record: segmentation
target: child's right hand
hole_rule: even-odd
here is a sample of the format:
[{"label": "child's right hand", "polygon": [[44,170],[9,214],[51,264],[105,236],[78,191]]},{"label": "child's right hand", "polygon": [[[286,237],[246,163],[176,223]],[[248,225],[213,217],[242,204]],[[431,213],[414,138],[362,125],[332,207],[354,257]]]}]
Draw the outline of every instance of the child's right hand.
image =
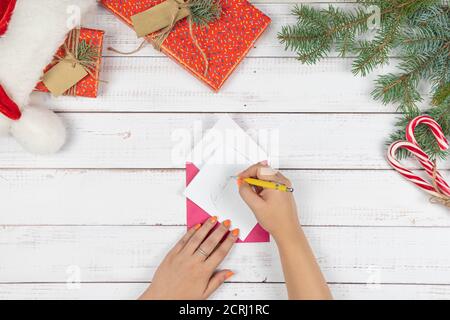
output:
[{"label": "child's right hand", "polygon": [[279,172],[271,169],[268,165],[266,160],[252,166],[238,175],[239,176],[238,183],[240,195],[253,211],[260,225],[272,235],[276,241],[280,241],[298,233],[300,229],[300,224],[297,212],[296,204],[292,193],[254,187],[246,183],[243,179],[248,178],[256,178],[262,180],[277,182],[292,187],[291,182]]}]

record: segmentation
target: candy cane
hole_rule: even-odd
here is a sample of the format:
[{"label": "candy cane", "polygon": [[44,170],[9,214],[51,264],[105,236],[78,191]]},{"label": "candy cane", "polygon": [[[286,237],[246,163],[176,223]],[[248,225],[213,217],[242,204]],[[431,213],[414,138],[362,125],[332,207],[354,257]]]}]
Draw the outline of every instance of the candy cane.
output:
[{"label": "candy cane", "polygon": [[436,139],[441,150],[444,151],[448,149],[449,145],[448,141],[445,136],[441,127],[434,119],[429,116],[418,116],[408,123],[406,130],[406,139],[410,142],[418,145],[414,135],[415,128],[420,124],[424,124],[428,126],[431,130]]},{"label": "candy cane", "polygon": [[427,161],[431,162],[429,159],[427,154],[423,152],[420,148],[413,143],[404,141],[399,141],[392,143],[388,150],[387,158],[390,165],[398,172],[408,180],[415,184],[422,189],[427,192],[436,197],[439,197],[440,195],[435,189],[435,187],[428,182],[405,167],[399,162],[396,156],[398,149],[405,149],[412,153],[421,163]]},{"label": "candy cane", "polygon": [[[420,147],[414,135],[415,128],[420,124],[424,124],[428,126],[432,132],[438,143],[440,149],[444,151],[448,149],[449,145],[448,141],[445,136],[442,129],[438,123],[434,119],[429,116],[418,116],[411,121],[407,126],[406,131],[406,137],[409,142],[415,145],[420,148]],[[435,164],[429,160],[428,155],[425,159],[416,156],[423,167],[429,176],[435,179],[436,184],[440,191],[446,195],[450,197],[450,187],[439,172],[435,171]]]}]

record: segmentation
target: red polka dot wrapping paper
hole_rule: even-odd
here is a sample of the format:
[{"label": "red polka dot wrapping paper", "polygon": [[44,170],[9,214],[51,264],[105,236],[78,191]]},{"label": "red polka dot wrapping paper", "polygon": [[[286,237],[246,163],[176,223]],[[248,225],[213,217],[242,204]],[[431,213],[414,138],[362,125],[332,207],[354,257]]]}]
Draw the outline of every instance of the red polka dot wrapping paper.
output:
[{"label": "red polka dot wrapping paper", "polygon": [[[98,50],[98,58],[95,62],[96,66],[92,71],[92,75],[88,75],[76,84],[76,96],[87,97],[92,98],[96,98],[98,94],[100,68],[101,64],[101,60],[103,44],[104,32],[105,31],[85,28],[81,28],[80,33],[80,41],[85,40],[89,44],[90,44]],[[37,85],[35,89],[37,91],[46,92],[50,92],[41,81]],[[59,61],[55,59],[55,60],[44,69],[44,73],[52,67]],[[63,47],[60,47],[56,55],[65,56],[65,51]]]},{"label": "red polka dot wrapping paper", "polygon": [[[217,92],[255,43],[271,22],[270,18],[245,0],[222,0],[222,15],[219,19],[209,24],[207,28],[194,25],[193,32],[200,46],[205,53],[209,61],[208,72],[206,76],[204,75],[205,67],[205,61],[190,35],[187,19],[179,20],[172,31],[162,45],[161,51],[173,59]],[[101,0],[102,4],[129,25],[132,27],[131,16],[144,11],[164,1],[165,0]]]}]

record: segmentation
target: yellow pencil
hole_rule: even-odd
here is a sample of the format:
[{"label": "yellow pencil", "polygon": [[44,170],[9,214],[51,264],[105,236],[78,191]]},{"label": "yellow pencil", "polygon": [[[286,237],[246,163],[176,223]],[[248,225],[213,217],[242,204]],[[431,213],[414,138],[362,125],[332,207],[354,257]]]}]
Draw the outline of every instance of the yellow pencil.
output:
[{"label": "yellow pencil", "polygon": [[[292,192],[295,190],[294,189],[283,184],[274,182],[261,180],[252,178],[246,178],[242,180],[249,184],[254,186],[258,186],[266,189],[270,189],[277,190],[285,192]],[[240,179],[240,177],[234,176],[233,177],[233,178]]]}]

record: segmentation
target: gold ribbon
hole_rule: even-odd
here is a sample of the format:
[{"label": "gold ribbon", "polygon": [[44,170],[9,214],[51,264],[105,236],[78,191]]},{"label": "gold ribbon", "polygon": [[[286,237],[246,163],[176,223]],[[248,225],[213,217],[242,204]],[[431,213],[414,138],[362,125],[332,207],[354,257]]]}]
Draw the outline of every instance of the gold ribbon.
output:
[{"label": "gold ribbon", "polygon": [[432,182],[434,188],[438,194],[437,196],[433,196],[430,200],[431,203],[438,203],[450,208],[450,197],[444,194],[440,189],[436,181],[437,177],[437,165],[436,160],[432,163],[434,163]]},{"label": "gold ribbon", "polygon": [[[196,47],[201,54],[205,65],[204,76],[206,76],[208,72],[209,68],[209,61],[207,56],[203,49],[200,46],[197,39],[194,34],[193,30],[193,26],[192,15],[190,12],[191,0],[184,1],[182,0],[171,0],[178,3],[177,9],[172,13],[170,24],[166,27],[162,29],[158,32],[152,35],[147,37],[147,39],[152,45],[156,50],[161,51],[162,44],[167,38],[170,34],[175,26],[178,20],[178,16],[181,10],[185,9],[189,10],[189,14],[187,18],[188,22],[189,29],[189,33]],[[124,55],[130,55],[135,53],[139,51],[144,48],[147,42],[145,39],[139,46],[138,48],[130,52],[123,52],[111,47],[108,47],[108,50]]]}]

